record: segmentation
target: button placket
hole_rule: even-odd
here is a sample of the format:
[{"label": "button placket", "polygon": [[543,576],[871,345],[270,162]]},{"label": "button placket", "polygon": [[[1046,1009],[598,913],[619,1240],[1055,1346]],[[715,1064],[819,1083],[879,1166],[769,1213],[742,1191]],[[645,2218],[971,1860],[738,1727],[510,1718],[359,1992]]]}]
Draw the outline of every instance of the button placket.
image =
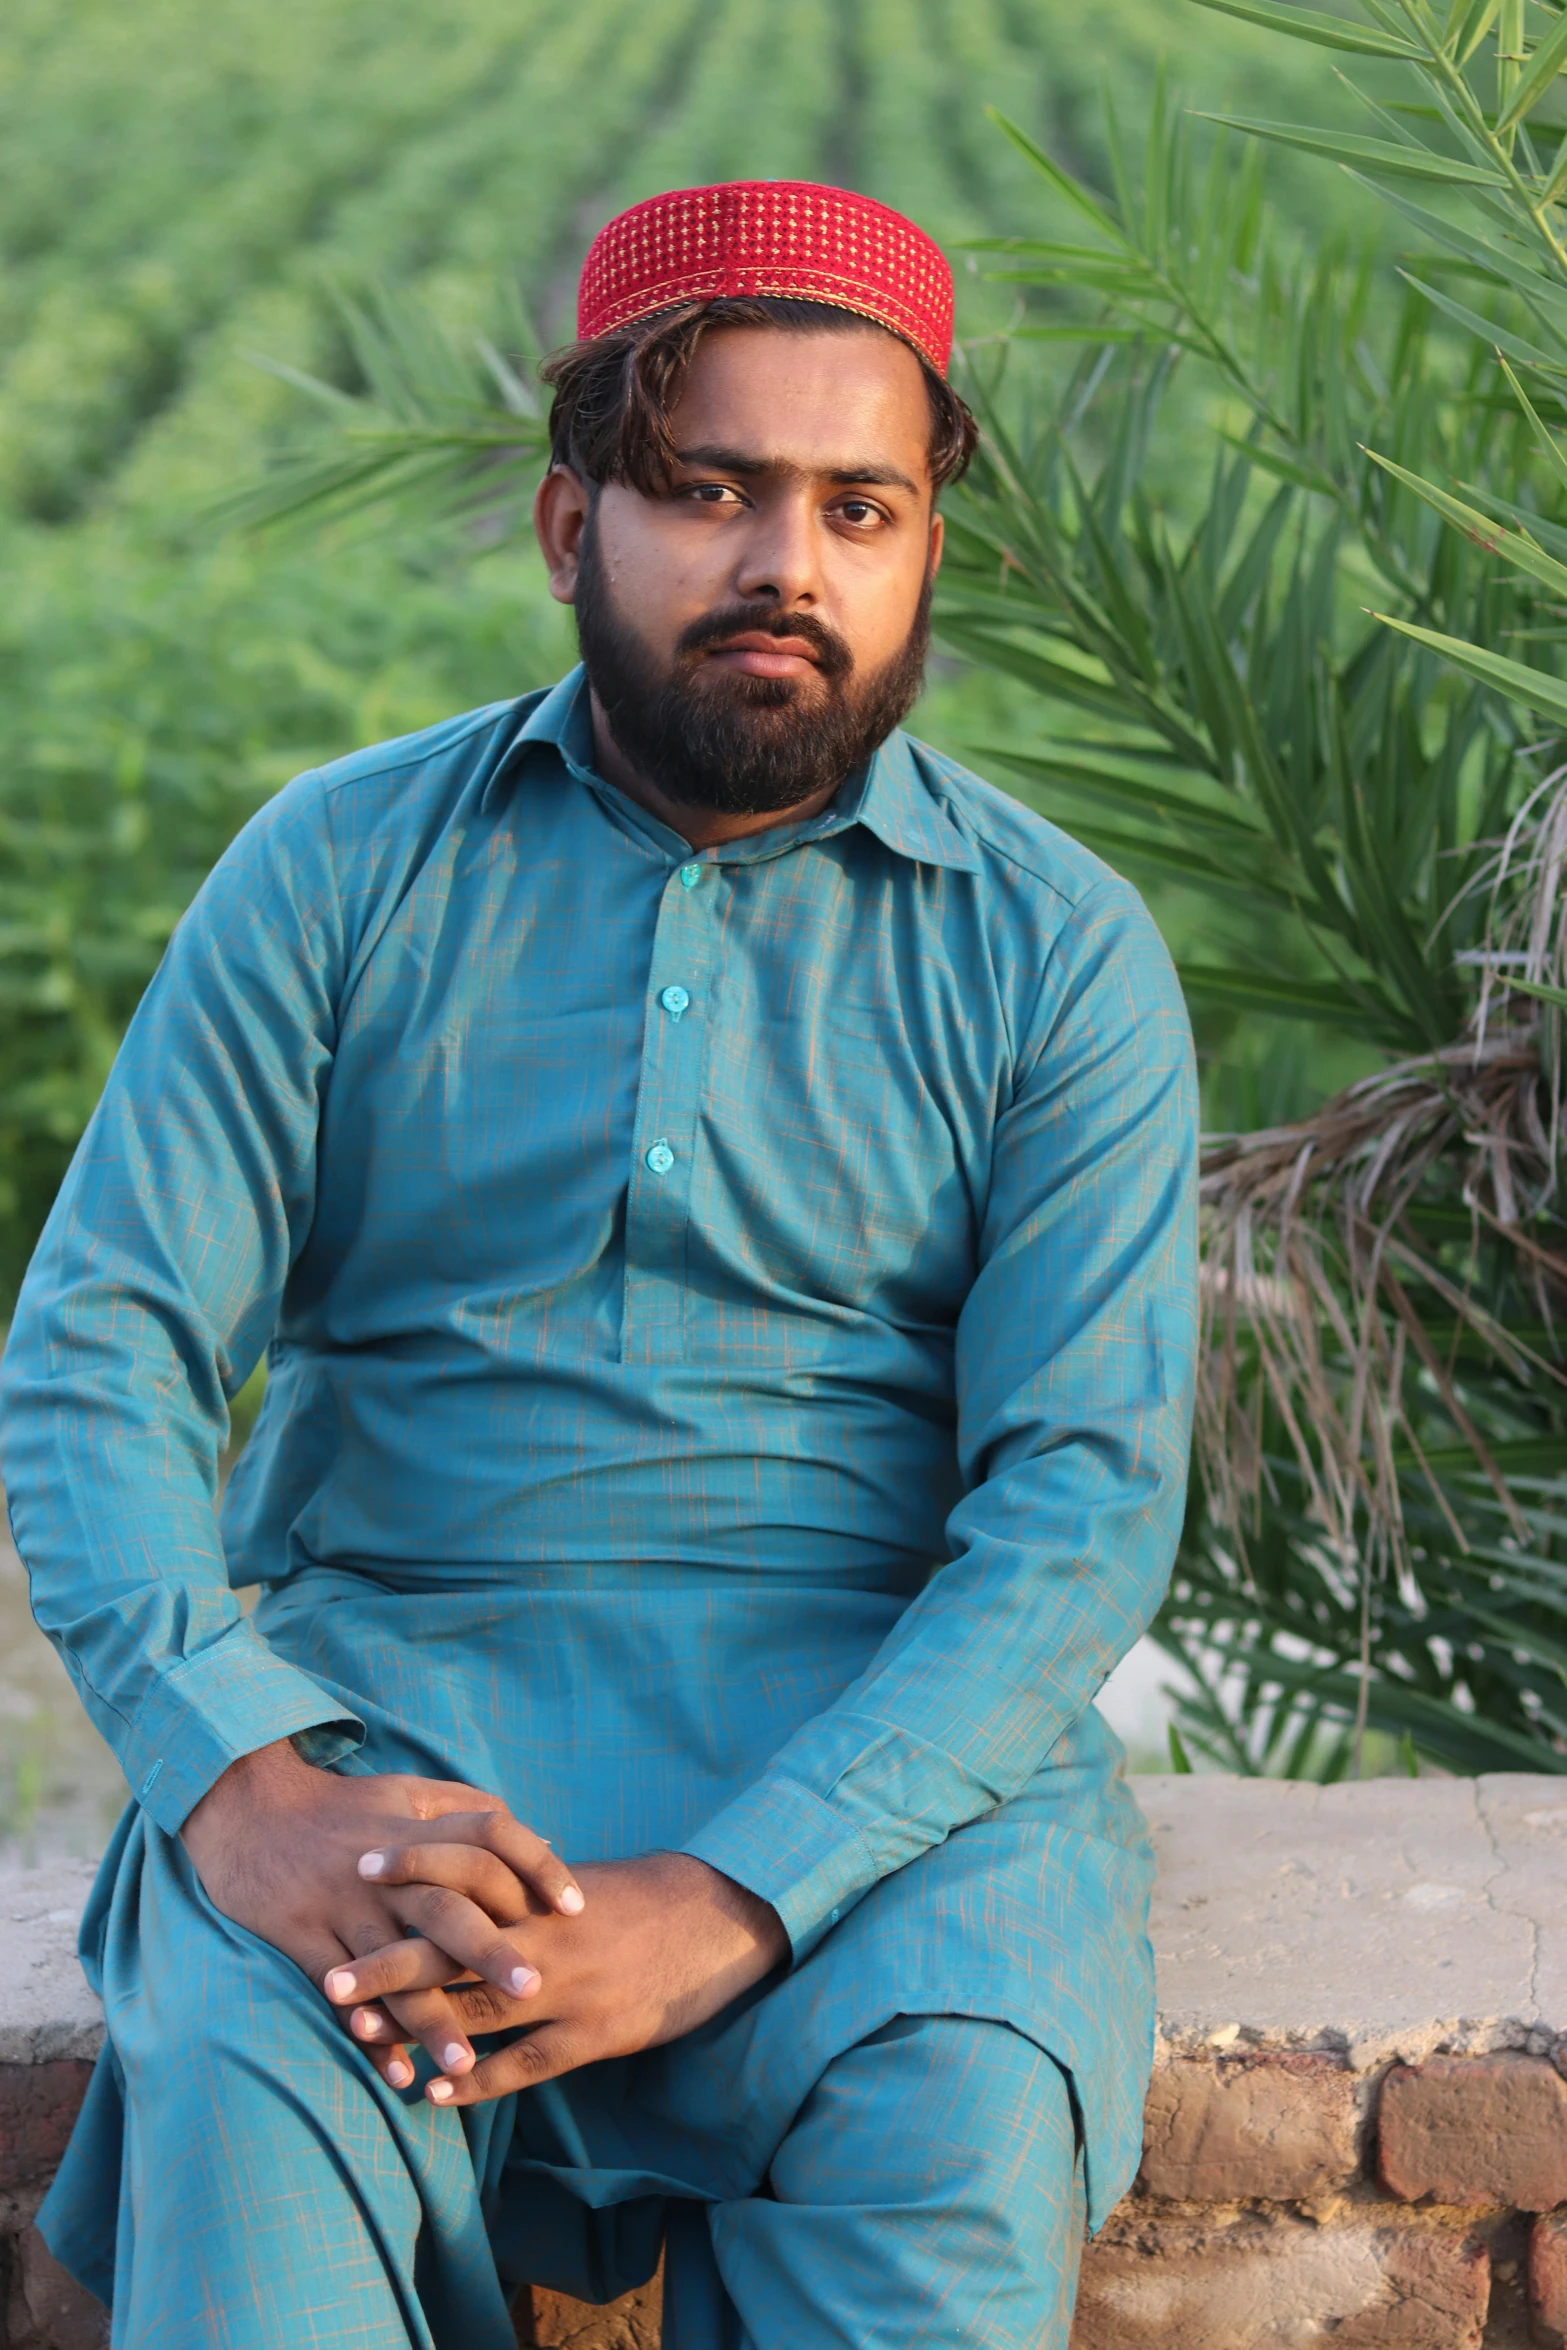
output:
[{"label": "button placket", "polygon": [[648,1006],[640,1070],[634,1152],[628,1191],[621,1358],[628,1363],[678,1359],[683,1351],[686,1243],[696,1135],[709,1027],[704,1015],[716,962],[721,896],[726,885],[718,868],[693,860],[672,870],[664,888],[648,977]]}]

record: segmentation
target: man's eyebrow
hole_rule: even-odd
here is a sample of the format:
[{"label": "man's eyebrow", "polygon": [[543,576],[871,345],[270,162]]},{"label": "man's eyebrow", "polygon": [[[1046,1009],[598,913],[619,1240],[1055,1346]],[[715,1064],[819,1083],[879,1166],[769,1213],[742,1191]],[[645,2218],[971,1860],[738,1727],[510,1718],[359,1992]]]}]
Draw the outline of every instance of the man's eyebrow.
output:
[{"label": "man's eyebrow", "polygon": [[[753,478],[766,475],[797,476],[810,469],[712,444],[704,444],[675,451],[677,462]],[[887,465],[869,463],[859,467],[831,468],[822,477],[837,486],[878,486],[899,488],[918,498],[921,487],[903,472]]]}]

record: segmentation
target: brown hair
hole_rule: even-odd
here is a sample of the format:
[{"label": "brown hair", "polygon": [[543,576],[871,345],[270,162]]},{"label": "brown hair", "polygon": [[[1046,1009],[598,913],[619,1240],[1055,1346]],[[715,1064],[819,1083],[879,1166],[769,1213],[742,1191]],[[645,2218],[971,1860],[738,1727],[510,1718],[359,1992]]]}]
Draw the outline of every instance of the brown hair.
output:
[{"label": "brown hair", "polygon": [[[554,394],[550,418],[551,460],[595,484],[618,481],[651,495],[667,484],[676,457],[669,420],[696,349],[707,330],[718,326],[774,327],[812,332],[891,331],[855,312],[818,301],[783,297],[724,298],[682,305],[566,348],[547,358],[539,372]],[[979,430],[965,402],[917,351],[932,411],[928,462],[935,491],[961,476],[974,452]]]}]

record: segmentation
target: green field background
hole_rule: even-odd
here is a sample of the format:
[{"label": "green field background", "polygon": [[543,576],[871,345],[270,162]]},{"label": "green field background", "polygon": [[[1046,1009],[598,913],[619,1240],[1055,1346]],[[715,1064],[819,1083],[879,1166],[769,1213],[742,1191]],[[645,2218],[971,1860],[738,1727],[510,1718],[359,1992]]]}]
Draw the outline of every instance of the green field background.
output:
[{"label": "green field background", "polygon": [[[216,528],[213,504],[254,480],[302,407],[257,356],[352,380],[332,296],[382,283],[414,291],[456,330],[494,325],[507,288],[517,289],[548,341],[570,335],[575,274],[593,231],[620,206],[667,186],[731,176],[817,176],[859,188],[911,212],[946,243],[1040,224],[1037,183],[985,114],[997,104],[1075,166],[1096,169],[1106,82],[1135,131],[1161,56],[1196,104],[1271,114],[1334,110],[1326,61],[1174,0],[795,0],[785,9],[732,0],[146,0],[10,0],[0,15],[0,1244],[1,1312],[138,993],[202,871],[258,801],[304,764],[550,678],[571,659],[570,633],[522,544],[455,551],[396,539],[253,541]],[[916,725],[953,748],[1024,720],[992,684],[942,664]],[[961,333],[982,337],[1006,322],[1011,299],[958,253]],[[1331,175],[1305,170],[1281,190],[1303,219],[1341,202]]]}]

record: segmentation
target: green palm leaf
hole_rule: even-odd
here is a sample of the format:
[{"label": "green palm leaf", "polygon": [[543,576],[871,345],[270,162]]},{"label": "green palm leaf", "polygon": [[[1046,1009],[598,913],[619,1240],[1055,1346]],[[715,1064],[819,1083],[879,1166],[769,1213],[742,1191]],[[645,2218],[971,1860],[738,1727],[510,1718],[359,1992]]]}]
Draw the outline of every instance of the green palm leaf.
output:
[{"label": "green palm leaf", "polygon": [[1414,43],[1370,30],[1363,23],[1331,16],[1301,7],[1268,5],[1266,0],[1198,0],[1198,4],[1214,11],[1316,45],[1353,55],[1414,61],[1421,54]]}]

